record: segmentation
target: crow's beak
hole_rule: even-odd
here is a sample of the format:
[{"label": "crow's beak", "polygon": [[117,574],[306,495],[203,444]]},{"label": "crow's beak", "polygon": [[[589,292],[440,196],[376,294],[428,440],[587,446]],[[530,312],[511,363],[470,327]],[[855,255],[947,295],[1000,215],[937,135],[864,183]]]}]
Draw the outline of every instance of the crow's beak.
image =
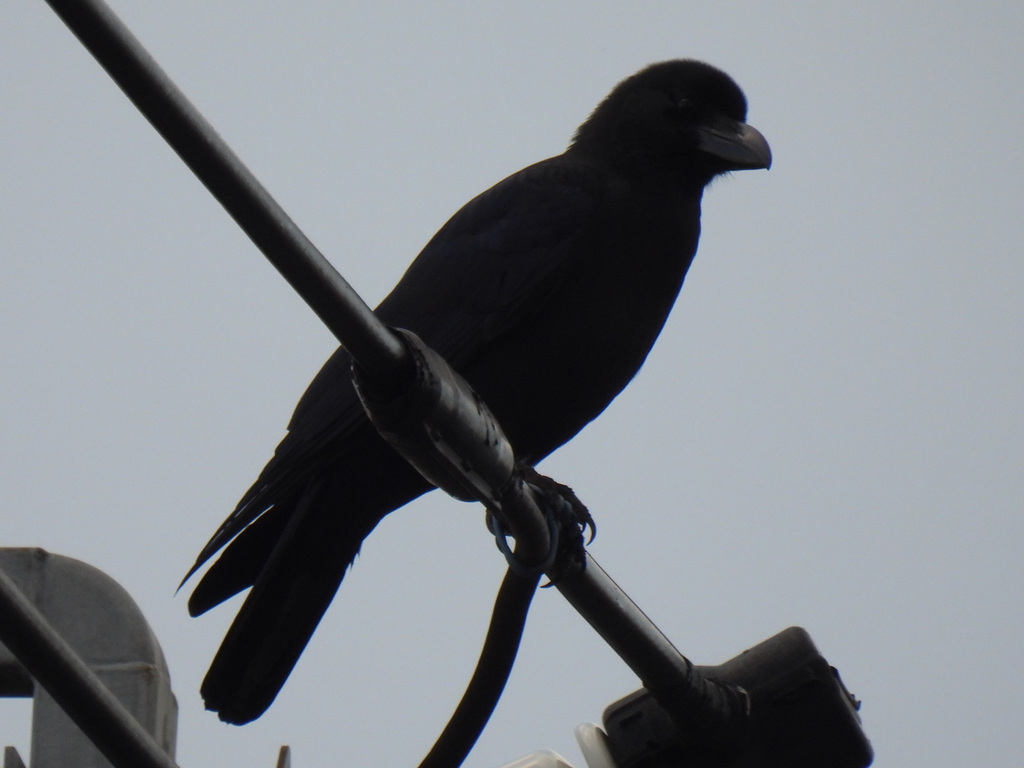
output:
[{"label": "crow's beak", "polygon": [[723,161],[729,170],[760,169],[769,169],[772,161],[771,150],[765,137],[756,129],[746,123],[720,118],[713,123],[698,128],[700,139],[698,146],[702,151]]}]

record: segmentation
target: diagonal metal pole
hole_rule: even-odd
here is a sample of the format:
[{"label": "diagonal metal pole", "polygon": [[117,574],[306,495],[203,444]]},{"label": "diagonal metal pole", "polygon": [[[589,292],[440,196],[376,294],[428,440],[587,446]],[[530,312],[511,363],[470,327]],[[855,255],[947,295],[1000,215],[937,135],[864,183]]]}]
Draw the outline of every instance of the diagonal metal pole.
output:
[{"label": "diagonal metal pole", "polygon": [[[370,380],[383,387],[385,394],[395,394],[389,385],[397,378],[406,382],[412,365],[409,345],[383,325],[350,286],[309,241],[102,0],[46,0],[141,111],[348,350]],[[566,598],[616,651],[686,731],[731,739],[747,720],[749,701],[743,690],[706,680],[588,555],[588,566],[549,574]],[[466,427],[459,419],[470,418],[479,410],[463,391],[453,398],[459,404],[441,417],[454,436],[484,433],[491,425]],[[464,499],[466,489],[507,487],[508,476],[470,478],[440,487]],[[546,540],[547,527],[528,495],[521,506],[530,520],[522,525]],[[480,455],[481,445],[462,454],[473,465],[495,468],[505,464]],[[517,553],[524,542],[531,552],[547,552],[547,547],[534,541],[522,542],[517,535]],[[438,464],[438,446],[426,445],[426,465]],[[476,492],[476,498],[486,503],[494,500]]]},{"label": "diagonal metal pole", "polygon": [[91,0],[47,0],[52,8],[225,209],[374,380],[388,381],[406,365],[405,349],[399,340],[377,319],[356,292],[303,233],[106,4]]},{"label": "diagonal metal pole", "polygon": [[0,639],[111,763],[118,768],[178,768],[177,764],[160,746],[39,612],[4,570],[0,567]]}]

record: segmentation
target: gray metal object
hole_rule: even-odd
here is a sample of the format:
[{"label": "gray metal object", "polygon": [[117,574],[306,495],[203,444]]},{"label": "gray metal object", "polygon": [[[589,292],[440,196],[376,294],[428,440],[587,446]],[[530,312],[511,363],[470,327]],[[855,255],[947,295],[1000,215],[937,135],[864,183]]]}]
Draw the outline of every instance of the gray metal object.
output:
[{"label": "gray metal object", "polygon": [[[50,554],[39,548],[0,549],[0,571],[4,572],[4,601],[0,606],[0,623],[10,645],[18,644],[18,658],[0,642],[0,696],[34,697],[30,768],[109,768],[112,764],[63,710],[62,706],[102,726],[110,720],[98,704],[113,704],[112,709],[124,708],[137,723],[126,722],[126,730],[140,729],[150,751],[158,753],[159,764],[173,766],[177,720],[177,704],[170,688],[169,674],[161,648],[138,607],[122,587],[100,570],[71,558]],[[51,682],[36,673],[42,685],[37,685],[19,659],[36,669],[39,662],[55,681]],[[13,768],[22,762],[14,749],[6,750],[3,768]],[[80,668],[84,662],[85,680],[69,680],[64,668]],[[52,647],[45,636],[52,628],[57,640]],[[119,764],[143,764],[135,760]]]}]

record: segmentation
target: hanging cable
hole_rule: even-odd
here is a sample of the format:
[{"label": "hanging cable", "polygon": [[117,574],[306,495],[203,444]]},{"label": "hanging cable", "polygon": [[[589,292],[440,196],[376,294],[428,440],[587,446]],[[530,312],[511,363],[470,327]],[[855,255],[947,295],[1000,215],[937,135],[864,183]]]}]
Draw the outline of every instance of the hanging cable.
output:
[{"label": "hanging cable", "polygon": [[497,594],[490,624],[481,653],[469,684],[453,715],[430,751],[420,764],[419,768],[458,768],[475,744],[496,706],[508,679],[518,651],[530,605],[541,575],[539,572],[527,574],[510,567],[507,571]]}]

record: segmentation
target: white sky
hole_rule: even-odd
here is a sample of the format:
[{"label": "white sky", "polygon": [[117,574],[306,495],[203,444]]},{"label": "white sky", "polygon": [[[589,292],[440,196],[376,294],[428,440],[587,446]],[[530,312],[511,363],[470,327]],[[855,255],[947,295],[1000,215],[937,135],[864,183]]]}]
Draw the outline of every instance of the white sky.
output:
[{"label": "white sky", "polygon": [[[120,0],[114,8],[318,246],[371,304],[383,296],[433,232],[467,199],[521,166],[561,151],[578,123],[616,82],[649,62],[676,57],[702,58],[730,72],[748,94],[750,121],[771,140],[776,166],[719,181],[705,196],[702,246],[669,324],[637,380],[603,417],[542,466],[589,502],[600,527],[592,552],[683,652],[699,664],[718,664],[791,624],[803,625],[864,704],[861,715],[881,766],[1017,765],[1024,750],[1024,621],[1022,617],[1024,390],[1024,152],[1019,134],[1024,123],[1024,7],[1014,3],[668,3],[571,2],[365,4],[188,0],[165,4]],[[294,675],[268,715],[244,729],[224,725],[201,709],[198,684],[238,603],[194,621],[173,589],[196,553],[269,457],[303,388],[334,347],[332,339],[41,0],[8,0],[0,15],[0,545],[40,547],[89,562],[114,576],[137,600],[163,644],[180,706],[178,757],[182,766],[273,765],[278,744],[292,744],[296,768],[335,765],[416,765],[442,727],[471,672],[504,564],[485,531],[481,509],[434,495],[390,517],[371,538]],[[582,767],[571,731],[638,683],[553,590],[537,598],[511,685],[468,766],[499,766],[535,749],[552,748]],[[27,703],[0,701],[0,740],[28,753]]]}]

